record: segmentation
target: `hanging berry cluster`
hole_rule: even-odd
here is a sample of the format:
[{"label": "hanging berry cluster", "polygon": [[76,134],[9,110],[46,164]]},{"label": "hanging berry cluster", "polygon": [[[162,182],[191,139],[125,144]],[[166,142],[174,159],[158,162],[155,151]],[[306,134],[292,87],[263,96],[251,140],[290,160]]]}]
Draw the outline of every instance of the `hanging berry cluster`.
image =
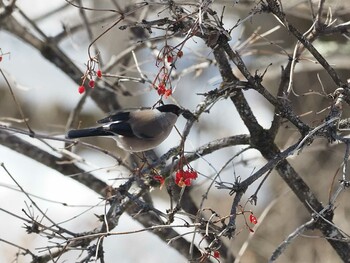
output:
[{"label": "hanging berry cluster", "polygon": [[175,66],[176,61],[183,56],[183,51],[175,47],[171,46],[166,43],[164,47],[160,50],[156,60],[156,65],[159,69],[158,73],[153,82],[153,86],[157,91],[159,96],[163,96],[166,98],[172,95],[173,90],[170,77],[171,71]]},{"label": "hanging berry cluster", "polygon": [[[193,169],[187,161],[184,156],[181,156],[178,164],[178,168],[175,174],[175,182],[178,186],[182,187],[187,186],[191,186],[193,180],[197,179],[198,175],[197,171]],[[185,166],[185,170],[184,168]]]},{"label": "hanging berry cluster", "polygon": [[178,186],[182,187],[185,186],[191,186],[192,180],[195,180],[198,176],[197,172],[191,168],[185,170],[182,168],[178,170],[175,175],[175,182]]},{"label": "hanging berry cluster", "polygon": [[[78,88],[78,92],[81,94],[85,92],[85,87],[86,81],[88,86],[88,87],[92,88],[96,87],[95,86],[96,77],[100,79],[102,78],[102,71],[100,70],[98,61],[97,56],[96,56],[89,59],[86,65],[86,70],[82,78],[82,82],[80,86]],[[96,69],[97,67],[97,71]]]}]

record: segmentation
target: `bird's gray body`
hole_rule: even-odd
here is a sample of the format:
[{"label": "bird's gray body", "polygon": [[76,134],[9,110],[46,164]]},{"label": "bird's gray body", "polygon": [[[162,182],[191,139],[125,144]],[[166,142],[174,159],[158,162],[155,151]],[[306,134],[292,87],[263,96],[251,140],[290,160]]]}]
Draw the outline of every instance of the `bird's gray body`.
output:
[{"label": "bird's gray body", "polygon": [[119,147],[127,151],[134,152],[139,152],[149,150],[154,148],[164,141],[169,135],[176,122],[178,117],[181,112],[180,108],[175,105],[170,104],[159,107],[155,109],[143,109],[134,111],[120,112],[97,121],[103,125],[99,127],[68,131],[67,138],[75,138],[95,136],[111,136],[116,140]]},{"label": "bird's gray body", "polygon": [[[178,116],[171,112],[159,112],[155,118],[154,114],[150,114],[150,110],[144,110],[138,114],[137,117],[133,117],[136,121],[130,124],[132,131],[143,131],[134,133],[135,136],[125,136],[116,134],[117,136],[113,137],[117,142],[118,146],[126,151],[137,152],[149,150],[154,148],[164,141],[169,135],[171,131],[177,120]],[[142,122],[137,120],[142,118]]]}]

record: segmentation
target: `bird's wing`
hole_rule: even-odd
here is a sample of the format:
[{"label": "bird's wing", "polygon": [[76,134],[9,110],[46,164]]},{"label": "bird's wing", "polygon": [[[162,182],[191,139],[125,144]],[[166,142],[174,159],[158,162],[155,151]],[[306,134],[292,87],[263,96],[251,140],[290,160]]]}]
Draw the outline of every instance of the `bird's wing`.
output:
[{"label": "bird's wing", "polygon": [[127,137],[135,137],[135,135],[129,123],[123,122],[115,122],[108,125],[104,126],[105,130],[107,130],[113,133],[113,134],[120,135]]},{"label": "bird's wing", "polygon": [[105,123],[117,121],[125,121],[129,120],[130,112],[121,111],[119,112],[115,113],[117,114],[110,115],[96,122],[101,123]]},{"label": "bird's wing", "polygon": [[[110,132],[116,135],[123,135],[121,136],[132,138],[132,137],[136,138],[145,139],[151,139],[161,133],[162,132],[154,131],[154,124],[136,125],[137,129],[152,131],[151,134],[145,133],[141,133],[135,132],[129,123],[125,122],[113,122],[115,123],[111,123],[108,125],[103,126],[106,132]],[[135,125],[132,126],[135,128]]]}]

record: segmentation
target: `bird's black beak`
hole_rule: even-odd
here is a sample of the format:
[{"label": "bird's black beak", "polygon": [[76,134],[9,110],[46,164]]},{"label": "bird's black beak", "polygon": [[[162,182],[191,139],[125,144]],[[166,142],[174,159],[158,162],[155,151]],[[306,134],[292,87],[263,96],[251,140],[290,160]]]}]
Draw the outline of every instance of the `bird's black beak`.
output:
[{"label": "bird's black beak", "polygon": [[190,111],[186,109],[181,109],[180,115],[181,113],[182,115],[185,119],[194,121],[197,120],[197,117]]}]

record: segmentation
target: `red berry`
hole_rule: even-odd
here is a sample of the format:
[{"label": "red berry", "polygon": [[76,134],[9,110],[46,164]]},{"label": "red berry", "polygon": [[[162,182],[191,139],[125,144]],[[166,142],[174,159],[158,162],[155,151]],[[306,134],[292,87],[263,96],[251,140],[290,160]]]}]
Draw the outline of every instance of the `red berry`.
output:
[{"label": "red berry", "polygon": [[2,61],[3,57],[1,55],[0,58],[0,63]]},{"label": "red berry", "polygon": [[85,90],[84,85],[83,87],[82,85],[78,87],[78,92],[81,94],[85,92]]},{"label": "red berry", "polygon": [[180,50],[177,52],[177,55],[180,59],[183,55],[183,51]]},{"label": "red berry", "polygon": [[168,63],[172,63],[173,61],[173,56],[169,55],[167,57],[167,61]]},{"label": "red berry", "polygon": [[171,89],[166,89],[168,90],[165,90],[164,94],[166,99],[168,97],[171,95],[172,95],[172,90]]},{"label": "red berry", "polygon": [[252,214],[250,214],[249,219],[251,223],[256,224],[258,223],[256,222],[258,222],[256,217]]},{"label": "red berry", "polygon": [[185,178],[183,181],[186,186],[190,186],[191,184],[191,179],[189,178]]},{"label": "red berry", "polygon": [[102,71],[101,70],[97,70],[97,72],[96,73],[98,78],[101,78],[102,76]]},{"label": "red berry", "polygon": [[175,175],[175,183],[178,184],[179,184],[179,183],[183,177],[183,170],[178,170]]},{"label": "red berry", "polygon": [[215,250],[213,254],[214,258],[220,258],[220,252],[216,250],[216,252]]},{"label": "red berry", "polygon": [[94,80],[90,80],[88,84],[90,86],[88,87],[94,88],[95,84],[95,81]]},{"label": "red berry", "polygon": [[159,95],[164,95],[166,91],[165,85],[162,81],[158,86],[158,87],[157,91]]},{"label": "red berry", "polygon": [[197,172],[193,170],[192,169],[189,173],[189,178],[194,179],[196,179],[198,176]]}]

